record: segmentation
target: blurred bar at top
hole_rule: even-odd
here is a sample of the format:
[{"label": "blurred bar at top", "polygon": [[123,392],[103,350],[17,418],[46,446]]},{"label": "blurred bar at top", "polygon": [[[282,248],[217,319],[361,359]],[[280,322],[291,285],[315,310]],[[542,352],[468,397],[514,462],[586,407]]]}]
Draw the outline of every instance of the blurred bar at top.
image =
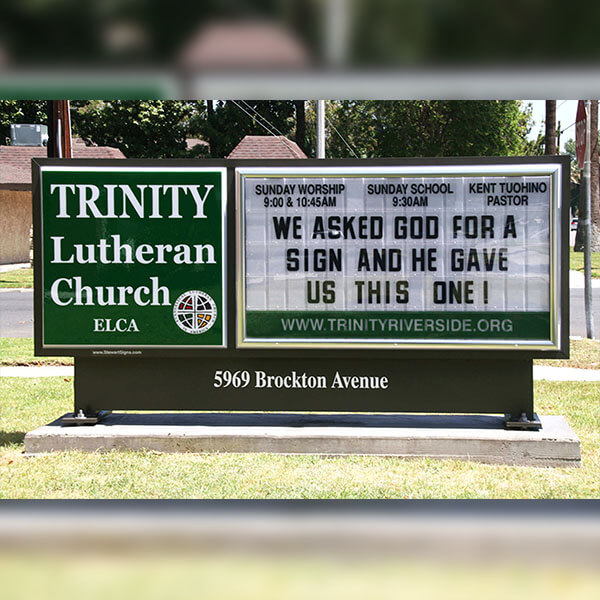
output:
[{"label": "blurred bar at top", "polygon": [[[475,84],[472,97],[499,96],[496,92],[485,93],[490,67],[501,74],[526,71],[525,84],[535,85],[528,73],[542,74],[538,84],[556,85],[555,77],[543,77],[546,70],[562,69],[568,76],[564,85],[570,92],[559,97],[574,97],[573,80],[580,81],[600,64],[600,46],[596,42],[600,4],[573,0],[569,4],[570,21],[565,18],[564,5],[557,0],[506,0],[500,4],[473,0],[263,0],[252,1],[128,0],[109,2],[102,0],[2,0],[0,11],[0,95],[26,97],[178,98],[189,97],[226,97],[260,97],[251,93],[253,86],[264,97],[283,97],[291,84],[290,97],[298,97],[301,89],[315,97],[364,97],[379,90],[371,87],[374,75],[380,78],[383,92],[391,85],[389,97],[399,97],[393,82],[399,71],[413,73],[413,81],[425,92],[413,96],[460,94],[463,83],[439,74],[467,71],[465,76]],[[414,71],[433,75],[424,82],[414,78]],[[238,95],[227,93],[235,80],[240,90]],[[513,88],[509,97],[521,96]]]}]

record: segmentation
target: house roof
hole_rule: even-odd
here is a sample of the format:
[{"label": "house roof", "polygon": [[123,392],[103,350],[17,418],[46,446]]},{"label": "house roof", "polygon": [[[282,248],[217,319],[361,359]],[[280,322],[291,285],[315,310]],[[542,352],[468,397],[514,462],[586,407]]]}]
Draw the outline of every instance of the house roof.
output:
[{"label": "house roof", "polygon": [[[18,189],[27,190],[31,189],[31,158],[45,158],[47,154],[47,148],[40,146],[0,146],[0,187],[6,189]],[[73,158],[98,158],[122,159],[126,156],[118,149],[110,147],[94,146],[86,146],[74,141],[72,146]]]},{"label": "house roof", "polygon": [[260,136],[246,135],[238,144],[226,158],[245,159],[307,159],[306,155],[294,141],[290,140],[284,136]]},{"label": "house roof", "polygon": [[208,147],[209,143],[206,141],[200,138],[187,138],[186,141],[186,146],[188,150],[189,150],[199,145],[204,147]]},{"label": "house roof", "polygon": [[302,43],[288,30],[277,24],[257,21],[255,22],[214,22],[200,29],[185,46],[179,57],[179,65],[188,69],[211,68],[275,68],[306,68],[310,63],[309,53]]}]

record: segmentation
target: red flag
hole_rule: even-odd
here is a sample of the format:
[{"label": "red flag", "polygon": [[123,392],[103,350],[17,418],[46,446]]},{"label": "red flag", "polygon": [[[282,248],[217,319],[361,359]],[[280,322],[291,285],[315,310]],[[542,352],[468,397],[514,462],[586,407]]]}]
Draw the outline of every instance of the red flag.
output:
[{"label": "red flag", "polygon": [[577,109],[576,120],[576,155],[579,168],[582,169],[584,165],[586,138],[586,115],[585,104],[583,100],[579,100]]}]

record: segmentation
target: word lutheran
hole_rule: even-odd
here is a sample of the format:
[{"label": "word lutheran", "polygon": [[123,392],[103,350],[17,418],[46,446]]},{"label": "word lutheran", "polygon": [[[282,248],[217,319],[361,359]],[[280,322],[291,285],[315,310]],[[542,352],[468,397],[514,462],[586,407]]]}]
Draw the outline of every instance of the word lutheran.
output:
[{"label": "word lutheran", "polygon": [[51,184],[50,189],[50,196],[58,199],[58,209],[57,218],[66,219],[73,217],[81,219],[91,218],[114,219],[127,219],[134,215],[140,218],[160,219],[164,218],[175,219],[183,219],[180,212],[182,203],[192,201],[195,212],[191,217],[197,219],[206,219],[204,210],[205,202],[214,188],[214,185],[149,185],[143,184],[132,186],[125,184],[105,184],[101,186],[90,184]]}]

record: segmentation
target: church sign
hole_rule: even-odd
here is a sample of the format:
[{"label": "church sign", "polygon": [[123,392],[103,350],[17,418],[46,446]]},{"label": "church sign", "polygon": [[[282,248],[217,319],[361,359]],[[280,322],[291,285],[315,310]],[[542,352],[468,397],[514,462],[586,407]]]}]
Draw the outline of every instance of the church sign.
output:
[{"label": "church sign", "polygon": [[536,426],[533,410],[532,358],[560,358],[568,355],[568,157],[346,160],[33,160],[35,354],[75,356],[75,411],[87,417],[105,409],[168,410],[272,410],[426,412],[503,412],[529,426]]}]

